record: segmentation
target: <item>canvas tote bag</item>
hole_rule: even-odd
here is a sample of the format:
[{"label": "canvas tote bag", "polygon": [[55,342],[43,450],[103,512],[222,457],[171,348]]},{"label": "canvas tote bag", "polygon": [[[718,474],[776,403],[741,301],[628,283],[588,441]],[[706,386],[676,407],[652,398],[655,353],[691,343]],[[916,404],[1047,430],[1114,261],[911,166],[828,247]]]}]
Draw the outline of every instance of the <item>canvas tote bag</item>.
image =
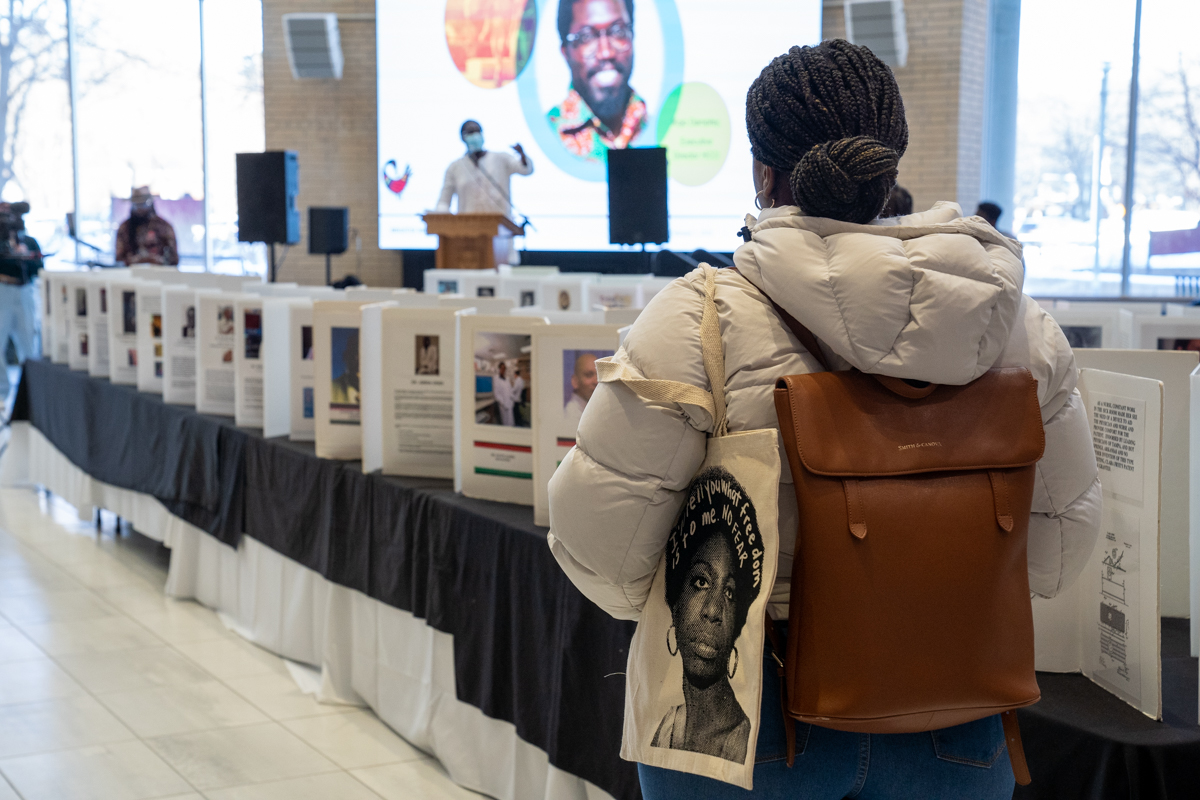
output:
[{"label": "canvas tote bag", "polygon": [[631,644],[626,675],[626,697],[621,757],[630,761],[701,775],[751,790],[761,705],[766,607],[775,579],[778,559],[778,502],[780,460],[776,430],[768,429],[729,434],[726,423],[724,358],[714,297],[716,269],[704,264],[705,300],[700,330],[704,365],[713,392],[678,382],[647,379],[610,360],[597,361],[600,382],[621,382],[644,399],[698,406],[708,411],[714,420],[705,460],[687,489],[684,504],[671,531]]}]

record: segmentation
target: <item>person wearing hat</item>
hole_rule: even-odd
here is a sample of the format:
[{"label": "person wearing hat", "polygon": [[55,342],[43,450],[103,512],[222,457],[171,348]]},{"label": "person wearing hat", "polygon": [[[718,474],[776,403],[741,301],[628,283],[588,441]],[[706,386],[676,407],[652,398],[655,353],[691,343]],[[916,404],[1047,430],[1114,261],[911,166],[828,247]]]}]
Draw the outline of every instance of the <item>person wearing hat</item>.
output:
[{"label": "person wearing hat", "polygon": [[149,186],[135,187],[131,193],[131,216],[121,224],[117,233],[115,261],[124,265],[149,264],[178,266],[179,258],[174,230],[170,224],[155,213],[153,198]]}]

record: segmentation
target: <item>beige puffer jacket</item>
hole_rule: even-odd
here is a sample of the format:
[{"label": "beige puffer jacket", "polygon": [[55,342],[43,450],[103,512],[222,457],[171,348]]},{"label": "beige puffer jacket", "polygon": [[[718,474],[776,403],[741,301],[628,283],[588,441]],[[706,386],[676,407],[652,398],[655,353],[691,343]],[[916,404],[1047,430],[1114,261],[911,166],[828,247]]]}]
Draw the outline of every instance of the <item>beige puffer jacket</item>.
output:
[{"label": "beige puffer jacket", "polygon": [[[963,218],[956,204],[940,203],[928,212],[862,225],[804,216],[794,207],[771,209],[747,220],[754,238],[735,253],[736,271],[720,270],[715,294],[725,355],[727,412],[730,432],[778,427],[772,388],[780,376],[820,370],[819,364],[794,337],[771,305],[771,298],[814,332],[832,366],[951,385],[967,384],[994,366],[1026,366],[1037,381],[1046,437],[1045,454],[1038,467],[1029,539],[1029,578],[1033,592],[1051,598],[1076,578],[1092,551],[1100,527],[1101,497],[1089,426],[1078,391],[1074,356],[1057,324],[1021,290],[1024,274],[1019,247],[978,218]],[[645,401],[621,384],[600,384],[582,416],[577,441],[550,481],[550,546],[558,562],[582,592],[615,618],[637,619],[689,482],[704,458],[711,418],[703,408]],[[615,358],[643,377],[678,381],[709,389],[699,346],[704,281],[699,270],[668,285],[644,310]],[[770,608],[777,617],[786,615],[797,512],[787,459],[783,459],[779,525],[782,554]]]}]

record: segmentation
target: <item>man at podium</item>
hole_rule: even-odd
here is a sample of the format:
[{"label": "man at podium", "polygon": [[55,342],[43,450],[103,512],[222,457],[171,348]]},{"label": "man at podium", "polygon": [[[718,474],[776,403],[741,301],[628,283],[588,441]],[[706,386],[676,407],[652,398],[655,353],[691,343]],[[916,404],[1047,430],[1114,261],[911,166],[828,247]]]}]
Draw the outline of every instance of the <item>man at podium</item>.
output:
[{"label": "man at podium", "polygon": [[[529,175],[533,173],[533,164],[519,143],[512,147],[516,154],[490,152],[485,149],[481,124],[470,119],[461,126],[460,135],[467,148],[466,155],[449,164],[437,208],[438,213],[449,213],[454,195],[458,198],[456,213],[495,213],[512,217],[510,178],[512,174]],[[509,238],[509,263],[518,263],[517,255]]]}]

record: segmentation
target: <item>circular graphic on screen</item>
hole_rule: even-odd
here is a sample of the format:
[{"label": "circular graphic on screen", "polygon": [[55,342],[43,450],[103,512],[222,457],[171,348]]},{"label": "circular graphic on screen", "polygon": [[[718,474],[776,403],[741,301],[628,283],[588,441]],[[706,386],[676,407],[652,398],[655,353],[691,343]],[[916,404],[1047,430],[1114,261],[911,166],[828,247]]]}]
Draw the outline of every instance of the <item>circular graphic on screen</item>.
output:
[{"label": "circular graphic on screen", "polygon": [[514,81],[520,76],[532,56],[537,29],[537,0],[446,0],[445,31],[449,54],[459,72],[474,85],[486,89],[496,89]]},{"label": "circular graphic on screen", "polygon": [[555,165],[573,177],[596,182],[605,182],[608,150],[657,145],[655,114],[672,91],[682,83],[684,63],[683,36],[679,13],[674,0],[537,0],[540,30],[531,64],[519,76],[517,84],[523,115],[540,149]]},{"label": "circular graphic on screen", "polygon": [[657,136],[658,145],[667,149],[668,175],[686,186],[700,186],[714,178],[724,165],[729,152],[731,127],[729,113],[721,97],[714,88],[705,83],[689,82],[679,86],[668,96],[658,117]]}]

